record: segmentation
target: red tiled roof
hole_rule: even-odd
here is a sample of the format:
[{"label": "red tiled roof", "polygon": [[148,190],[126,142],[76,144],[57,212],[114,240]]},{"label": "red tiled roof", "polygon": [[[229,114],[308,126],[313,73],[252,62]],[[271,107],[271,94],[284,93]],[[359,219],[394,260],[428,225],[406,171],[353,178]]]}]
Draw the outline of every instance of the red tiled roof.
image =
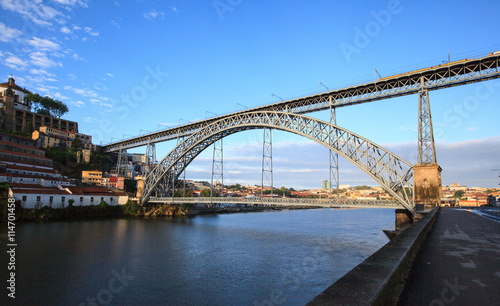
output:
[{"label": "red tiled roof", "polygon": [[13,146],[19,147],[26,148],[38,151],[44,152],[44,150],[31,146],[24,145],[18,144],[17,144],[10,142],[0,141],[0,144],[12,145]]},{"label": "red tiled roof", "polygon": [[[57,172],[56,170],[50,169],[38,168],[34,166],[30,167],[15,165],[10,164],[6,164],[8,169],[13,169],[29,171],[39,172],[56,174]],[[0,164],[5,164],[2,162],[0,162]]]},{"label": "red tiled roof", "polygon": [[10,187],[19,188],[46,188],[57,189],[57,187],[43,187],[42,185],[38,184],[31,184],[13,183],[8,183]]},{"label": "red tiled roof", "polygon": [[72,194],[77,195],[96,195],[115,196],[124,195],[123,193],[119,193],[115,191],[113,191],[103,187],[92,187],[72,186],[68,186],[67,189],[71,191]]},{"label": "red tiled roof", "polygon": [[27,140],[33,140],[31,139],[33,138],[24,136],[11,134],[10,133],[0,132],[1,135],[5,135],[11,137],[19,138]]},{"label": "red tiled roof", "polygon": [[65,190],[51,189],[45,189],[42,187],[39,189],[29,189],[11,188],[11,189],[14,194],[61,194],[65,194],[69,195],[70,193]]},{"label": "red tiled roof", "polygon": [[47,126],[42,126],[40,127],[45,127],[51,129],[57,130],[69,133],[70,134],[75,134],[75,132],[70,131],[66,130],[53,127]]},{"label": "red tiled roof", "polygon": [[51,159],[46,157],[35,155],[29,154],[18,152],[9,151],[5,150],[0,150],[1,153],[5,153],[15,155],[19,155],[23,156],[34,157],[40,159],[47,160],[51,160]]},{"label": "red tiled roof", "polygon": [[0,174],[0,176],[16,177],[29,178],[41,179],[53,181],[68,181],[70,180],[62,178],[58,178],[43,176],[31,175],[25,174],[21,174],[3,173],[5,174]]},{"label": "red tiled roof", "polygon": [[34,163],[25,161],[21,161],[13,159],[7,158],[3,158],[2,161],[2,163],[8,164],[12,164],[11,163],[15,165],[21,164],[34,166],[39,167],[49,168],[52,169],[51,167],[43,164],[38,163]]}]

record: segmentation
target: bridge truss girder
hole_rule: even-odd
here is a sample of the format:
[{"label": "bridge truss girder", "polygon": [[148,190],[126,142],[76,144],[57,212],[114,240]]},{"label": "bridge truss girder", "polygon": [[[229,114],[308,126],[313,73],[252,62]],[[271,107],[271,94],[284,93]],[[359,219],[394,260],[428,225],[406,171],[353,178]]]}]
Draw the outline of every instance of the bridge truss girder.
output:
[{"label": "bridge truss girder", "polygon": [[267,105],[231,114],[216,117],[136,137],[103,146],[103,152],[113,152],[121,149],[129,149],[146,145],[150,141],[156,143],[175,139],[180,136],[188,136],[217,121],[237,114],[268,111],[291,112],[301,114],[325,110],[331,107],[336,108],[414,94],[424,89],[429,91],[499,78],[500,74],[499,65],[500,53],[496,53],[481,58],[465,60],[411,72],[380,79],[376,81],[331,91]]},{"label": "bridge truss girder", "polygon": [[411,197],[413,186],[411,180],[413,176],[413,170],[412,165],[394,154],[369,140],[342,128],[321,120],[287,112],[265,112],[239,113],[226,117],[207,126],[188,137],[168,154],[152,171],[145,180],[142,203],[146,203],[151,195],[152,190],[163,180],[178,177],[191,161],[204,150],[215,142],[232,134],[247,130],[270,128],[290,132],[310,139],[334,151],[370,176],[392,195],[402,206],[413,213],[414,207]]}]

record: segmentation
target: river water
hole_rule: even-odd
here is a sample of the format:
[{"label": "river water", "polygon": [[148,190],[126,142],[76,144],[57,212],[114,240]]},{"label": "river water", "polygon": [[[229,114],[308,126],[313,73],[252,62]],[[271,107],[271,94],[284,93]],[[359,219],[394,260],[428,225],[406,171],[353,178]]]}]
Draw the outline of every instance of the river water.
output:
[{"label": "river water", "polygon": [[[389,209],[354,209],[350,210],[316,209],[202,216],[184,220],[160,218],[156,219],[119,219],[91,221],[37,223],[17,224],[16,235],[18,243],[16,255],[16,302],[22,305],[265,305],[277,304],[292,305],[304,305],[347,272],[388,242],[382,229],[394,229],[394,211]],[[5,224],[1,230],[3,247],[6,234]],[[1,264],[2,275],[6,275],[6,264]],[[1,302],[6,297],[4,285],[2,295]]]}]

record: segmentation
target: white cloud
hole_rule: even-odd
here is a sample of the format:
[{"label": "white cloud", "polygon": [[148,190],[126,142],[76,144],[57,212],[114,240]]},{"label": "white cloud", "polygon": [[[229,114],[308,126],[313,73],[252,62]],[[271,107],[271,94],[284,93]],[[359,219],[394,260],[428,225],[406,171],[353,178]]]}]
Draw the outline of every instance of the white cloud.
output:
[{"label": "white cloud", "polygon": [[111,73],[106,73],[106,75],[110,77],[114,77],[115,76]]},{"label": "white cloud", "polygon": [[12,55],[9,55],[5,60],[4,64],[13,69],[19,70],[21,71],[25,69],[30,65],[25,61],[22,60],[16,56]]},{"label": "white cloud", "polygon": [[[454,143],[437,142],[436,147],[438,164],[443,168],[442,175],[443,186],[457,182],[467,186],[496,187],[500,181],[497,173],[489,170],[500,168],[498,157],[500,150],[500,136]],[[274,142],[273,147],[274,182],[275,186],[286,186],[298,189],[309,188],[320,188],[321,180],[329,178],[328,165],[328,149],[312,141],[303,141],[298,142]],[[262,143],[236,143],[225,142],[224,155],[224,181],[228,183],[241,182],[252,184],[260,184],[260,178],[262,158]],[[366,185],[377,186],[376,182],[363,172],[345,159],[340,158],[340,184],[359,185]],[[382,145],[388,150],[398,155],[412,164],[416,164],[417,152],[417,141],[409,141]],[[209,152],[203,157],[204,152],[187,168],[187,174],[192,173],[191,178],[205,180],[210,177],[212,159]]]},{"label": "white cloud", "polygon": [[67,34],[72,34],[72,30],[65,26],[63,26],[60,30],[62,33]]},{"label": "white cloud", "polygon": [[70,98],[61,94],[62,93],[57,92],[53,94],[53,97],[60,100],[69,100]]},{"label": "white cloud", "polygon": [[117,28],[120,28],[120,26],[118,22],[114,20],[111,20],[110,23]]},{"label": "white cloud", "polygon": [[78,60],[82,60],[84,59],[77,54],[75,52],[72,56],[72,59],[78,61]]},{"label": "white cloud", "polygon": [[155,20],[157,18],[163,18],[165,14],[164,12],[160,12],[153,9],[149,12],[143,14],[143,17],[150,20]]},{"label": "white cloud", "polygon": [[67,75],[69,80],[75,80],[78,78],[73,74],[69,74]]},{"label": "white cloud", "polygon": [[91,30],[93,29],[89,27],[85,27],[84,30],[86,32],[92,36],[99,36],[99,32]]},{"label": "white cloud", "polygon": [[55,74],[47,72],[46,70],[42,69],[36,69],[32,68],[31,70],[30,68],[30,72],[31,74],[44,75],[50,77],[55,77]]},{"label": "white cloud", "polygon": [[5,24],[0,22],[0,41],[5,42],[9,42],[18,38],[23,34],[22,31],[6,26]]},{"label": "white cloud", "polygon": [[68,101],[67,103],[73,106],[80,107],[86,106],[85,105],[85,103],[81,101]]},{"label": "white cloud", "polygon": [[83,29],[82,28],[78,26],[74,25],[73,26],[73,30],[76,31]]},{"label": "white cloud", "polygon": [[42,26],[52,26],[53,21],[60,23],[64,23],[64,21],[67,17],[62,13],[56,9],[50,6],[43,4],[42,1],[18,0],[0,0],[0,6],[5,10],[17,13],[26,18],[27,18],[37,25]]},{"label": "white cloud", "polygon": [[96,93],[96,92],[92,90],[75,88],[71,86],[65,86],[64,88],[65,90],[69,90],[79,95],[86,97],[96,98],[100,96]]},{"label": "white cloud", "polygon": [[56,43],[47,39],[42,39],[37,37],[33,37],[33,38],[27,41],[28,44],[40,50],[47,51],[52,51],[57,50],[61,47]]},{"label": "white cloud", "polygon": [[173,6],[169,7],[171,8],[171,10],[177,13],[178,11],[179,10],[175,7]]},{"label": "white cloud", "polygon": [[86,0],[52,0],[52,1],[60,4],[66,6],[72,7],[77,6],[88,7],[88,1]]},{"label": "white cloud", "polygon": [[60,66],[63,64],[57,63],[49,59],[45,53],[38,51],[30,53],[31,63],[34,65],[45,68],[50,68],[58,66]]}]

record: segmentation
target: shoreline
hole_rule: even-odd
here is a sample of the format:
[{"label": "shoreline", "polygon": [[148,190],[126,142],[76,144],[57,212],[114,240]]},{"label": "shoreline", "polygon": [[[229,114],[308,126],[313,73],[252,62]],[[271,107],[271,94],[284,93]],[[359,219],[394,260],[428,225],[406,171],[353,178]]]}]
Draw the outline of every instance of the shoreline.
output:
[{"label": "shoreline", "polygon": [[[175,205],[167,204],[148,207],[144,207],[132,202],[122,205],[109,205],[105,204],[86,206],[70,206],[63,208],[53,208],[46,206],[39,209],[26,209],[16,204],[16,222],[39,222],[62,221],[95,220],[101,220],[121,218],[169,218],[173,219],[182,218],[193,218],[197,216],[242,213],[273,211],[290,210],[315,209],[320,207],[299,206],[269,207],[262,207],[258,206],[248,207],[194,207],[190,204],[183,204]],[[0,223],[7,222],[7,217],[2,204],[2,209]]]}]

